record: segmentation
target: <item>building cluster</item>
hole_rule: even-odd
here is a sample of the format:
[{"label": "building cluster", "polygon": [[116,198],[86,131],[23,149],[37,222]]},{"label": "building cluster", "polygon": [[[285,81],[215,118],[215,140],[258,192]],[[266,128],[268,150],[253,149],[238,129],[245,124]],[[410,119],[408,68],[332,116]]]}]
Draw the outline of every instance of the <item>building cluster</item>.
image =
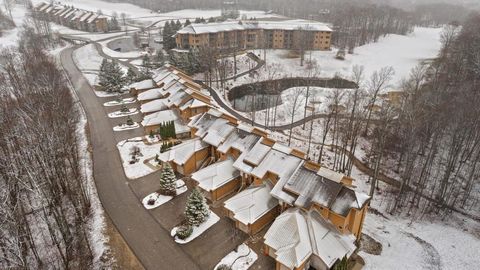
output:
[{"label": "building cluster", "polygon": [[370,198],[365,194],[357,192],[353,187],[353,179],[308,160],[304,152],[286,146],[269,138],[269,132],[242,122],[214,104],[204,89],[181,71],[170,65],[155,72],[154,78],[131,85],[131,90],[142,103],[141,110],[144,115],[143,125],[147,134],[162,122],[175,121],[177,134],[189,139],[159,155],[159,159],[165,162],[169,162],[178,173],[189,176],[197,183],[199,188],[211,202],[222,201],[226,215],[234,221],[237,228],[251,235],[256,234],[271,224],[264,237],[264,254],[276,259],[277,269],[307,269],[311,266],[317,269],[329,269],[345,257],[349,258],[356,250],[356,244],[361,237],[362,227]]},{"label": "building cluster", "polygon": [[331,45],[331,38],[332,30],[325,24],[319,22],[295,19],[297,20],[278,20],[264,21],[248,20],[242,21],[228,20],[223,22],[192,24],[180,29],[175,35],[176,45],[178,51],[198,48],[203,47],[217,48],[223,50],[240,49],[257,49],[261,48],[274,49],[294,49],[317,50],[329,50]]},{"label": "building cluster", "polygon": [[74,29],[91,32],[106,32],[109,30],[108,25],[108,18],[101,14],[94,12],[83,10],[70,6],[52,3],[47,3],[43,2],[35,7],[36,14],[41,19],[54,22],[65,26]]}]

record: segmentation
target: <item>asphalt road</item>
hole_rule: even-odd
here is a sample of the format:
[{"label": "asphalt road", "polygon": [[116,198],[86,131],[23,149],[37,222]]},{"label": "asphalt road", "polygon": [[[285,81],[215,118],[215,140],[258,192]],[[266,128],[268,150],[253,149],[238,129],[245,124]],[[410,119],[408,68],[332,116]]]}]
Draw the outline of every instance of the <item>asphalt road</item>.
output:
[{"label": "asphalt road", "polygon": [[90,86],[74,63],[72,53],[77,47],[71,47],[61,52],[60,59],[63,66],[74,87],[87,116],[90,133],[90,140],[93,150],[93,157],[94,177],[98,194],[105,211],[111,219],[134,253],[146,269],[201,269],[182,248],[173,241],[168,231],[158,224],[154,218],[144,209],[130,187],[128,180],[124,173],[121,160],[116,147],[115,135],[112,129],[112,123],[108,118],[101,99],[97,98]]}]

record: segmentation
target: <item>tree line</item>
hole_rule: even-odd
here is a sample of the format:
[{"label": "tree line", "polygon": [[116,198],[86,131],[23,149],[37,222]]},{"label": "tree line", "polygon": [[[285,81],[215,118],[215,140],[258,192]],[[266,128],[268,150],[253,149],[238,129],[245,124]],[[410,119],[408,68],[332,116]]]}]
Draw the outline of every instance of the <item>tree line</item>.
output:
[{"label": "tree line", "polygon": [[84,172],[80,166],[78,127],[79,113],[63,74],[57,67],[55,61],[46,51],[51,45],[45,37],[27,24],[21,34],[17,50],[3,50],[0,55],[3,60],[3,67],[0,72],[0,225],[0,269],[41,269],[45,268],[66,269],[86,269],[91,267],[93,257],[89,238],[87,221],[91,212],[90,191]]}]

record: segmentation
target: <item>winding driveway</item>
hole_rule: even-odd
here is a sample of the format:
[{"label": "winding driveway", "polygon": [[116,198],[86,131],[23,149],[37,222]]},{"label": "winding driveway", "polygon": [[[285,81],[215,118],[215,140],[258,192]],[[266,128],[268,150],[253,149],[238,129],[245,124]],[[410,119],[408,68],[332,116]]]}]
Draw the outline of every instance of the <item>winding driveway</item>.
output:
[{"label": "winding driveway", "polygon": [[115,136],[101,101],[96,96],[92,88],[74,63],[72,53],[79,45],[63,50],[60,55],[61,64],[66,72],[87,115],[90,134],[90,140],[93,150],[93,157],[94,177],[99,197],[105,210],[132,250],[146,269],[201,269],[184,250],[173,241],[168,231],[158,224],[154,218],[142,206],[132,190],[124,173],[121,160],[117,150]]}]

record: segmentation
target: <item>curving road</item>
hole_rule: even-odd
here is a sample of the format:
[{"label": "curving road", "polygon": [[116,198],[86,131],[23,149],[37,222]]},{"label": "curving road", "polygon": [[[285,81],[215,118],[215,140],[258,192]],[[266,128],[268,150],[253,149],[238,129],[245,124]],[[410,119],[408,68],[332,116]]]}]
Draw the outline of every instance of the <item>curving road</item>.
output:
[{"label": "curving road", "polygon": [[122,162],[118,153],[114,133],[101,101],[96,96],[93,90],[73,61],[72,52],[80,46],[76,46],[63,50],[60,55],[61,63],[69,78],[82,104],[87,116],[90,134],[90,140],[93,150],[93,157],[94,177],[99,197],[106,212],[131,249],[146,269],[201,269],[182,248],[173,241],[168,231],[158,224],[154,218],[145,210],[132,190],[122,168]]}]

